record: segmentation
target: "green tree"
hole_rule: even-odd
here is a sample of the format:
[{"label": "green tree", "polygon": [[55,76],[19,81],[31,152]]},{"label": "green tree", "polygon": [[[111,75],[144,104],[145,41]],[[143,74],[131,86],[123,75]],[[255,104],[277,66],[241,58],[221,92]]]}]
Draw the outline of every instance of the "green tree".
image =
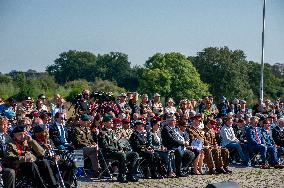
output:
[{"label": "green tree", "polygon": [[[284,78],[279,76],[280,72],[276,72],[274,65],[266,64],[264,66],[264,97],[266,98],[270,98],[283,97],[284,95]],[[247,63],[249,79],[250,86],[255,94],[259,99],[259,95],[260,77],[261,65],[258,63],[251,61]]]},{"label": "green tree", "polygon": [[130,85],[127,83],[135,81],[133,79],[133,77],[132,70],[130,66],[130,62],[128,60],[128,56],[125,54],[118,52],[110,52],[109,54],[99,55],[98,55],[96,67],[96,76],[91,80],[95,80],[95,77],[100,78],[103,80],[109,80],[117,82],[118,86],[127,88],[128,89],[132,89],[134,85]]},{"label": "green tree", "polygon": [[250,88],[247,63],[245,55],[243,51],[239,50],[232,51],[227,47],[217,48],[209,47],[211,48],[206,48],[201,52],[200,52],[194,57],[189,57],[189,58],[197,69],[201,76],[202,81],[206,82],[209,86],[209,90],[216,98],[223,95],[231,99],[237,97],[249,99],[254,98],[252,89]]},{"label": "green tree", "polygon": [[47,71],[50,75],[54,76],[57,82],[61,84],[63,84],[69,81],[70,81],[78,79],[89,79],[92,74],[96,64],[96,56],[93,54],[89,52],[84,52],[72,50],[69,50],[71,51],[61,53],[57,59],[55,60],[55,64],[51,65],[47,67]]},{"label": "green tree", "polygon": [[159,92],[167,97],[174,97],[177,101],[184,97],[191,98],[198,98],[204,95],[209,95],[208,86],[201,81],[198,73],[195,68],[192,64],[183,54],[173,52],[164,54],[158,53],[148,59],[145,64],[145,69],[141,77],[140,90],[149,93]]}]

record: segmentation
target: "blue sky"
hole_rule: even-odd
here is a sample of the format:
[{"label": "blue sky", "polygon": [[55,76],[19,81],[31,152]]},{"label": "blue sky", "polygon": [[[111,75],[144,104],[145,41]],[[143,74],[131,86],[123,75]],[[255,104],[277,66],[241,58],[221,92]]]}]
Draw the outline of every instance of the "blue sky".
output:
[{"label": "blue sky", "polygon": [[[231,50],[240,49],[246,53],[248,60],[260,62],[261,56],[262,5],[263,0],[80,0],[0,0],[0,72],[5,73],[15,69],[24,71],[31,69],[42,71],[56,59],[61,52],[71,50],[88,51],[102,54],[117,51],[128,54],[131,63],[141,65],[156,52],[180,52],[188,56],[196,55],[196,53],[207,47],[213,47],[228,46]],[[265,62],[274,63],[284,63],[284,0],[267,0],[266,19]]]}]

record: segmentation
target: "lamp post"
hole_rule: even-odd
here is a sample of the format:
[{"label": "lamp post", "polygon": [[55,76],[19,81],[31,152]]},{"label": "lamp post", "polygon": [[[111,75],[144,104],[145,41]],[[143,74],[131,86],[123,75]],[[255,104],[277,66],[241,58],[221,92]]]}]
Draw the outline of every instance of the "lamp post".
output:
[{"label": "lamp post", "polygon": [[263,20],[262,35],[262,50],[261,65],[261,73],[260,88],[260,104],[262,104],[263,98],[263,85],[264,69],[264,39],[265,23],[265,14],[266,0],[264,0],[263,3]]}]

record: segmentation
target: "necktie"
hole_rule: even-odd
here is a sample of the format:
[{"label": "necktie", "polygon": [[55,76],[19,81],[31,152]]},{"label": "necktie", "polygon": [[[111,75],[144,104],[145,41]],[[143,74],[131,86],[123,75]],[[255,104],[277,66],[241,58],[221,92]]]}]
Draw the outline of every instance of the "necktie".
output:
[{"label": "necktie", "polygon": [[259,145],[261,142],[261,141],[259,137],[257,128],[255,128],[255,133],[256,139]]}]

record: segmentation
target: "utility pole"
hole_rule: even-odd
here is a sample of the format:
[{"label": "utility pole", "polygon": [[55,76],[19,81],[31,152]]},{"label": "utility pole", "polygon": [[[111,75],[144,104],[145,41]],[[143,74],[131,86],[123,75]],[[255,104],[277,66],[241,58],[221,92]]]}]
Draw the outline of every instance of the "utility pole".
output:
[{"label": "utility pole", "polygon": [[264,40],[265,24],[265,14],[266,0],[264,0],[263,3],[263,20],[262,35],[262,50],[261,65],[261,73],[260,88],[260,104],[262,104],[263,100],[263,89],[264,91],[263,86],[264,70]]}]

